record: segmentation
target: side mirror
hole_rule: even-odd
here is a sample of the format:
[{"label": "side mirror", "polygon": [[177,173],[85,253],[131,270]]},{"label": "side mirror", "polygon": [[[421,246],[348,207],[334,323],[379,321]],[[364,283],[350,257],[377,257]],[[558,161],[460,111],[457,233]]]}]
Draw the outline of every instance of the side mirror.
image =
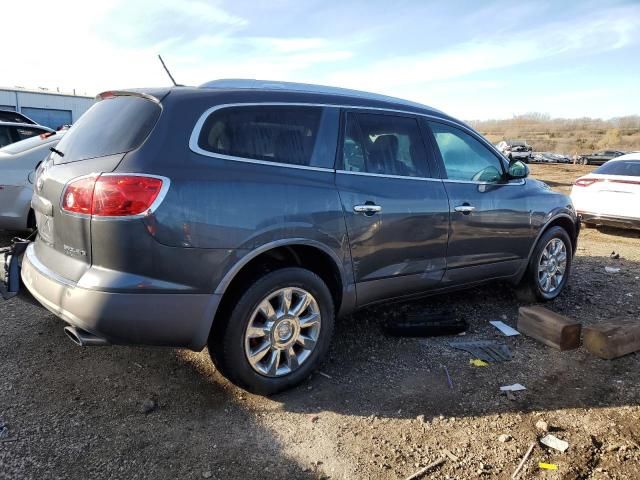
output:
[{"label": "side mirror", "polygon": [[509,179],[522,179],[526,178],[529,174],[529,169],[527,165],[523,162],[519,160],[513,160],[509,165],[508,171],[508,175]]}]

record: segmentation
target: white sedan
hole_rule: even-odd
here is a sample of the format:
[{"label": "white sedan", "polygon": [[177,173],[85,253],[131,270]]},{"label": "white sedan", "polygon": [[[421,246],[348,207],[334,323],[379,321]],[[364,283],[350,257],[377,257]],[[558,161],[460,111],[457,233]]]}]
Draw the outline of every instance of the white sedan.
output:
[{"label": "white sedan", "polygon": [[0,229],[15,230],[24,230],[35,227],[35,219],[31,210],[31,199],[33,192],[33,180],[36,166],[47,157],[51,147],[55,147],[67,131],[63,130],[56,132],[52,131],[10,144],[0,149]]},{"label": "white sedan", "polygon": [[635,228],[640,229],[640,153],[632,153],[611,159],[590,173],[576,180],[572,189],[571,198],[578,214],[585,224],[600,225],[606,225],[625,228]]}]

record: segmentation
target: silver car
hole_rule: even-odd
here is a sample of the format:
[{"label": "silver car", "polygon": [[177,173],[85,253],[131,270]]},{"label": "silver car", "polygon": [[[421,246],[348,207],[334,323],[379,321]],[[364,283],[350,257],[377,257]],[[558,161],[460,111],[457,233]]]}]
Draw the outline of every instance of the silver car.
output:
[{"label": "silver car", "polygon": [[66,132],[62,131],[56,132],[52,131],[10,144],[0,149],[0,229],[15,230],[24,230],[35,226],[35,220],[30,205],[33,192],[33,181],[35,169],[40,162],[46,158],[51,147],[55,147]]}]

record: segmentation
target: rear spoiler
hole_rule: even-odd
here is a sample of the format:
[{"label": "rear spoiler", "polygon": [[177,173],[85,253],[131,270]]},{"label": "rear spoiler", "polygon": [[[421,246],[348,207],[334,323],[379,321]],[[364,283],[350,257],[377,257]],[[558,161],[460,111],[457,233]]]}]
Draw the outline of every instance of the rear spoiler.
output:
[{"label": "rear spoiler", "polygon": [[170,93],[171,89],[169,88],[162,89],[147,89],[143,90],[141,89],[119,90],[111,90],[100,93],[94,98],[98,101],[121,96],[133,96],[146,99],[154,102],[159,103]]}]

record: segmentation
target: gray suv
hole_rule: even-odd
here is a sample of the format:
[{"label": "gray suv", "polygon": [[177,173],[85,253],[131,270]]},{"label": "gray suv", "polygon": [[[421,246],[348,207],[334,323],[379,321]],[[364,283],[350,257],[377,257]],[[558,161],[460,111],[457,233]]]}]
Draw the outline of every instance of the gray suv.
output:
[{"label": "gray suv", "polygon": [[32,205],[37,217],[38,233],[22,257],[21,280],[37,300],[67,323],[66,332],[79,345],[134,344],[173,346],[199,350],[208,345],[213,362],[226,377],[247,390],[267,395],[291,387],[307,377],[327,353],[335,319],[366,305],[471,287],[492,280],[508,280],[541,300],[554,299],[567,283],[580,226],[570,199],[527,177],[527,167],[519,161],[508,162],[492,145],[468,126],[433,108],[380,95],[308,85],[252,81],[216,81],[202,86],[108,92],[70,129],[38,171]]}]

